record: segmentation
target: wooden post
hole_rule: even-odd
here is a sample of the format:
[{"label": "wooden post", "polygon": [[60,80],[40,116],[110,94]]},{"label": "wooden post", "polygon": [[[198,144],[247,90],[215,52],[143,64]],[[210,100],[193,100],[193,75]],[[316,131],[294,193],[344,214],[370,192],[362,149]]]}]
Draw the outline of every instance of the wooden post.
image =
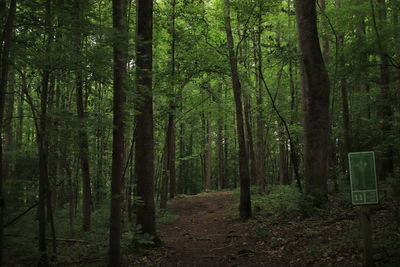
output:
[{"label": "wooden post", "polygon": [[372,267],[375,266],[373,258],[372,234],[371,227],[371,219],[370,208],[367,206],[361,206],[359,212],[360,210],[361,224],[363,237],[364,245],[364,266],[368,267]]}]

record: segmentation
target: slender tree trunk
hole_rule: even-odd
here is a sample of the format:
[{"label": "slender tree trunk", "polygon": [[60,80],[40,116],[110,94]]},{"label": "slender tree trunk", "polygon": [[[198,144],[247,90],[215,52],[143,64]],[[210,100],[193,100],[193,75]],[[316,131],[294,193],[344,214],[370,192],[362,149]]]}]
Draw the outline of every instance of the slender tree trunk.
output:
[{"label": "slender tree trunk", "polygon": [[[328,34],[325,32],[323,32],[322,35],[322,53],[325,64],[327,64],[329,60],[329,43]],[[328,24],[325,17],[323,16],[322,15],[321,22],[321,27],[323,31],[326,31]],[[322,12],[325,12],[326,8],[326,1],[324,0],[317,0],[319,1],[319,5],[321,9]]]},{"label": "slender tree trunk", "polygon": [[248,153],[250,164],[249,163],[250,171],[250,181],[252,184],[256,184],[256,175],[257,171],[256,169],[255,154],[254,149],[253,134],[251,122],[251,103],[250,96],[249,92],[244,92],[244,113],[246,134],[247,138],[246,139],[247,143]]},{"label": "slender tree trunk", "polygon": [[224,170],[225,161],[224,156],[223,150],[224,146],[224,140],[222,131],[223,131],[223,116],[221,104],[222,101],[221,96],[222,96],[221,91],[222,90],[220,87],[217,102],[218,117],[217,120],[217,138],[216,142],[217,152],[217,188],[218,190],[222,190],[224,186],[225,175]]},{"label": "slender tree trunk", "polygon": [[205,151],[205,183],[204,190],[207,192],[211,190],[211,172],[212,166],[211,168],[212,158],[212,149],[211,128],[211,111],[208,111],[206,117],[207,115],[206,121],[205,119],[206,125],[206,141],[205,146],[206,144]]},{"label": "slender tree trunk", "polygon": [[[387,52],[386,44],[381,40],[377,27],[376,29],[376,33],[378,40],[379,45],[380,67],[380,81],[381,91],[380,96],[379,115],[382,122],[381,128],[382,130],[384,140],[391,134],[392,128],[393,114],[391,105],[390,88],[390,82],[391,80],[389,66],[389,56]],[[389,142],[384,142],[381,155],[380,166],[379,178],[383,180],[393,175],[394,171],[393,146]],[[380,26],[381,29],[385,27],[387,23],[387,9],[385,0],[378,0],[378,10]]]},{"label": "slender tree trunk", "polygon": [[[39,243],[39,251],[40,257],[38,266],[48,266],[48,261],[46,241],[45,239],[46,235],[46,198],[49,198],[49,191],[48,184],[49,186],[48,167],[48,151],[47,128],[47,117],[48,95],[49,91],[50,69],[51,66],[44,66],[40,94],[41,111],[39,121],[39,127],[37,135],[38,137],[39,171],[39,205],[38,209],[39,225],[39,235],[38,239]],[[52,21],[52,7],[51,9],[52,1],[50,0],[45,1],[46,9],[46,16],[45,20],[47,44],[46,45],[46,52],[49,53],[52,40],[52,31],[51,27]]]},{"label": "slender tree trunk", "polygon": [[240,189],[240,207],[239,205],[240,217],[243,219],[247,219],[251,217],[251,206],[250,185],[249,162],[246,150],[246,143],[244,129],[244,124],[242,102],[242,92],[237,65],[237,60],[234,49],[234,44],[231,26],[230,9],[229,0],[224,0],[224,13],[225,27],[227,38],[228,49],[232,80],[236,111],[236,121],[238,134],[239,154]]},{"label": "slender tree trunk", "polygon": [[41,112],[38,136],[39,165],[39,217],[39,251],[40,255],[39,266],[47,266],[48,264],[46,243],[45,239],[46,231],[46,199],[50,196],[47,194],[49,189],[47,188],[48,182],[48,146],[46,133],[47,123],[47,108],[48,94],[49,70],[44,70],[43,74],[40,100],[41,104]]},{"label": "slender tree trunk", "polygon": [[23,133],[24,111],[24,100],[22,88],[21,88],[18,99],[17,108],[17,119],[18,121],[16,129],[16,141],[15,141],[17,149],[20,149],[22,146]]},{"label": "slender tree trunk", "polygon": [[141,225],[142,232],[153,236],[158,241],[156,230],[155,215],[154,192],[154,150],[153,109],[152,86],[152,36],[153,14],[153,0],[137,0],[137,32],[136,53],[137,61],[136,78],[138,94],[140,101],[137,102],[137,111],[136,120],[137,124],[136,129],[135,155],[140,155],[135,158],[135,174],[137,178],[137,193],[143,202],[143,204],[137,206],[137,224]]},{"label": "slender tree trunk", "polygon": [[115,33],[113,47],[114,68],[113,117],[113,143],[112,166],[111,197],[110,229],[109,256],[108,266],[121,266],[121,258],[120,243],[121,227],[123,194],[122,187],[123,183],[124,161],[124,146],[125,116],[124,107],[126,99],[126,90],[125,86],[126,80],[126,69],[128,53],[127,11],[127,0],[113,0],[112,4],[113,16],[113,26]]},{"label": "slender tree trunk", "polygon": [[176,130],[175,119],[176,107],[175,84],[175,74],[176,64],[175,60],[176,50],[176,31],[175,27],[176,13],[176,0],[172,0],[172,15],[171,22],[172,20],[171,31],[172,38],[171,43],[171,86],[172,98],[170,104],[170,108],[169,121],[171,129],[170,138],[170,144],[168,153],[169,159],[169,167],[170,185],[169,190],[171,199],[175,198],[176,190],[176,169],[175,165],[176,159],[176,133],[175,135]]},{"label": "slender tree trunk", "polygon": [[[16,0],[11,0],[7,18],[5,24],[4,28],[2,32],[0,43],[0,140],[2,140],[3,126],[4,109],[5,101],[5,95],[7,86],[9,63],[10,46],[11,46],[15,15],[16,11]],[[3,236],[4,212],[5,207],[4,190],[3,186],[4,182],[3,155],[3,142],[0,141],[0,267],[3,263],[3,246],[4,248],[3,240],[4,242]],[[5,15],[5,2],[0,4]]]},{"label": "slender tree trunk", "polygon": [[[15,72],[16,71],[12,70],[9,75],[8,89],[7,102],[4,122],[4,130],[5,134],[4,139],[4,150],[11,153],[14,149],[14,145],[13,126],[12,121],[13,123],[14,104],[15,76]],[[11,178],[12,172],[12,163],[15,157],[11,155],[4,159],[4,165],[3,170],[5,179]]]},{"label": "slender tree trunk", "polygon": [[[340,80],[340,88],[342,104],[342,118],[343,128],[342,132],[343,142],[344,143],[342,159],[344,168],[343,173],[346,173],[348,169],[348,159],[347,161],[348,154],[351,150],[351,141],[350,126],[349,105],[348,96],[347,83],[346,76],[343,74]],[[337,63],[341,69],[345,69],[345,60],[344,56],[343,51],[344,40],[343,35],[339,34],[337,42],[337,49],[339,53],[338,63]],[[341,0],[336,0],[336,8],[341,8]]]},{"label": "slender tree trunk", "polygon": [[256,159],[257,167],[256,180],[259,187],[259,192],[262,193],[265,191],[265,139],[264,135],[265,123],[263,105],[264,103],[262,89],[262,82],[261,78],[262,74],[262,48],[261,44],[262,24],[262,2],[260,2],[260,9],[258,15],[258,20],[256,42],[254,43],[255,51],[255,57],[256,75],[257,97],[256,99],[257,107],[257,161]]},{"label": "slender tree trunk", "polygon": [[283,125],[280,125],[281,130],[280,131],[279,150],[279,184],[282,185],[288,185],[289,183],[289,179],[288,168],[287,159],[286,146],[285,135],[283,129]]},{"label": "slender tree trunk", "polygon": [[[82,70],[77,69],[75,73],[76,81],[76,102],[77,114],[79,122],[78,143],[78,147],[81,166],[83,196],[82,197],[82,214],[83,218],[82,222],[83,231],[89,231],[91,224],[91,189],[90,180],[89,157],[89,145],[85,121],[86,117],[84,109],[83,90],[83,79]],[[76,0],[74,10],[76,18],[75,19],[75,43],[77,54],[78,55],[82,53],[82,34],[80,31],[80,24],[83,20],[84,11],[80,0]]]},{"label": "slender tree trunk", "polygon": [[302,76],[301,76],[303,91],[304,125],[304,160],[306,185],[305,192],[315,198],[315,205],[323,204],[327,199],[327,180],[328,172],[327,163],[328,151],[329,129],[329,97],[330,89],[328,75],[323,60],[318,37],[315,0],[296,0],[296,13],[298,32],[299,46],[300,44]]},{"label": "slender tree trunk", "polygon": [[170,160],[171,162],[171,146],[172,136],[170,135],[174,134],[172,131],[174,127],[172,125],[172,115],[171,117],[169,113],[168,117],[167,128],[166,126],[165,142],[164,157],[161,157],[165,160],[162,160],[163,164],[161,179],[160,184],[161,182],[160,189],[160,209],[165,209],[167,208],[167,204],[169,188],[171,171],[170,169],[171,165]]}]

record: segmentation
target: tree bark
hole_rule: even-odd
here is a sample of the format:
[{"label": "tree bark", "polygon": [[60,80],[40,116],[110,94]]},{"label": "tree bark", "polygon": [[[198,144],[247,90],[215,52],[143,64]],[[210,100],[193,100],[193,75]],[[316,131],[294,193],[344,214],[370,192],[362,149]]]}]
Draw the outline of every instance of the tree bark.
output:
[{"label": "tree bark", "polygon": [[257,165],[256,180],[259,187],[259,192],[262,193],[265,191],[265,139],[264,135],[265,123],[263,105],[264,103],[262,89],[262,82],[261,78],[262,74],[262,48],[261,44],[262,24],[262,3],[260,0],[260,9],[258,15],[258,20],[256,41],[254,45],[255,49],[255,56],[256,76],[257,96],[256,100],[257,106],[257,152],[256,163]]},{"label": "tree bark", "polygon": [[[12,39],[16,9],[16,0],[11,0],[7,18],[2,33],[0,43],[0,139],[2,141],[3,125],[4,110],[5,100],[5,95],[7,86],[9,63],[9,56]],[[4,241],[3,237],[4,211],[5,207],[4,190],[3,186],[4,182],[3,155],[3,145],[1,141],[0,142],[0,266],[2,266],[3,260],[3,245],[4,247],[3,241]],[[1,3],[2,11],[5,10],[5,1]]]},{"label": "tree bark", "polygon": [[[9,81],[8,84],[8,95],[6,96],[7,102],[4,122],[4,151],[11,153],[14,149],[13,123],[12,125],[14,110],[14,98],[15,92],[14,94],[15,86],[15,70],[12,70],[8,76]],[[12,163],[15,157],[10,155],[6,158],[4,158],[4,165],[3,170],[5,179],[11,178],[12,172]]]},{"label": "tree bark", "polygon": [[[324,32],[323,34],[322,32],[322,53],[325,64],[327,64],[329,59],[329,43],[328,34]],[[325,12],[326,8],[326,1],[324,0],[318,0],[321,11],[321,12]],[[321,28],[325,31],[327,27],[327,24],[326,17],[323,16],[321,19]]]},{"label": "tree bark", "polygon": [[217,102],[218,117],[217,120],[217,138],[216,142],[217,154],[217,188],[218,190],[222,190],[224,186],[225,174],[225,167],[224,169],[225,162],[223,150],[224,146],[223,129],[223,117],[222,108],[221,104],[222,100],[221,98],[222,94],[221,92],[222,88],[219,88],[219,92]]},{"label": "tree bark", "polygon": [[279,184],[282,185],[288,185],[289,183],[289,177],[288,170],[287,157],[286,148],[285,135],[283,129],[283,125],[280,125],[280,131],[279,150]]},{"label": "tree bark", "polygon": [[123,193],[122,189],[123,183],[124,161],[124,142],[125,120],[125,114],[124,107],[126,99],[126,90],[125,86],[126,80],[126,69],[128,53],[127,11],[127,0],[112,0],[113,22],[113,26],[115,33],[113,47],[113,52],[114,64],[113,68],[114,74],[114,80],[113,85],[114,89],[113,104],[113,139],[112,170],[111,193],[110,233],[109,250],[109,257],[108,266],[121,266],[121,258],[120,243],[122,211],[121,210],[123,199]]},{"label": "tree bark", "polygon": [[327,161],[328,153],[329,127],[329,97],[330,91],[329,80],[322,56],[318,36],[315,0],[296,0],[296,13],[301,60],[302,75],[301,76],[303,92],[303,97],[304,119],[303,125],[304,129],[304,153],[305,179],[306,183],[305,192],[315,198],[315,205],[322,205],[327,199],[327,178],[328,174]]},{"label": "tree bark", "polygon": [[207,192],[211,190],[211,174],[212,166],[211,168],[212,158],[211,160],[212,154],[212,149],[211,128],[211,111],[208,111],[206,116],[208,117],[205,119],[206,125],[206,130],[205,159],[205,181],[204,190]]},{"label": "tree bark", "polygon": [[171,44],[171,88],[172,96],[170,100],[169,124],[168,128],[170,132],[168,135],[169,139],[168,153],[169,161],[168,159],[169,166],[168,166],[170,182],[169,187],[170,198],[173,199],[176,193],[176,169],[175,165],[176,159],[176,128],[175,119],[176,107],[175,84],[175,74],[176,64],[175,60],[176,40],[175,26],[176,10],[176,0],[172,0],[172,18],[171,33],[172,37]]},{"label": "tree bark", "polygon": [[[83,92],[83,78],[82,71],[78,65],[78,69],[75,71],[76,83],[76,105],[79,124],[78,137],[78,147],[81,166],[82,181],[82,190],[83,194],[82,199],[82,215],[83,217],[82,222],[83,231],[89,231],[91,224],[91,189],[90,180],[89,157],[89,144],[85,121],[86,117],[84,109]],[[83,8],[80,0],[76,0],[74,10],[76,18],[75,19],[75,41],[77,56],[81,54],[82,46],[82,34],[79,29],[83,14]]]},{"label": "tree bark", "polygon": [[251,205],[250,186],[249,163],[246,148],[246,144],[244,128],[244,123],[242,103],[242,92],[237,65],[237,60],[234,49],[234,44],[232,32],[231,23],[229,0],[224,0],[224,17],[227,40],[229,60],[231,71],[232,84],[233,88],[236,112],[236,122],[238,135],[239,153],[239,162],[240,184],[240,197],[239,214],[242,219],[247,219],[251,217]]},{"label": "tree bark", "polygon": [[[381,88],[379,106],[379,116],[382,122],[381,127],[383,135],[384,140],[391,134],[392,128],[393,114],[391,105],[390,88],[390,82],[391,80],[389,66],[389,56],[387,52],[386,44],[381,41],[379,36],[378,29],[375,28],[377,36],[379,45],[380,67],[380,84]],[[379,178],[383,180],[393,175],[394,170],[393,148],[392,143],[384,142],[381,155],[380,165]],[[387,23],[387,9],[385,0],[378,0],[378,10],[380,26],[381,29],[385,27]]]},{"label": "tree bark", "polygon": [[137,102],[137,107],[136,124],[137,122],[136,133],[135,154],[140,156],[135,157],[135,172],[137,179],[137,192],[138,196],[144,203],[137,206],[137,224],[141,225],[141,231],[155,237],[156,242],[158,240],[156,232],[154,196],[154,150],[153,109],[152,86],[152,48],[153,0],[137,0],[137,30],[136,53],[137,62],[136,79],[138,94],[140,101]]}]

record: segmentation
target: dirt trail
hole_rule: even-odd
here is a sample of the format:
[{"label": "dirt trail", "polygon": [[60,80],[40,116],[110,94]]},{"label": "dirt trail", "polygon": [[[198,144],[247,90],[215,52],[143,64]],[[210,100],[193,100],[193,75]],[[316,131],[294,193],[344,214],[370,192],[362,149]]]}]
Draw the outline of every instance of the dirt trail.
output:
[{"label": "dirt trail", "polygon": [[246,224],[238,220],[236,214],[236,210],[232,210],[234,199],[231,192],[218,192],[198,195],[186,198],[174,199],[168,203],[170,212],[179,216],[177,220],[161,227],[161,234],[167,248],[158,265],[163,267],[178,266],[204,267],[209,266],[266,266],[277,265],[267,261],[266,255],[260,251],[263,242],[252,236],[247,233]]}]

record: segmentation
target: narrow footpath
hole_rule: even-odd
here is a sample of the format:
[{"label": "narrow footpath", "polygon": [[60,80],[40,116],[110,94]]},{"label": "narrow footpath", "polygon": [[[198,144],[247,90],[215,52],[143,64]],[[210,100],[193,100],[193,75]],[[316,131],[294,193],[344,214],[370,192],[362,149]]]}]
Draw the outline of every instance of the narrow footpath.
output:
[{"label": "narrow footpath", "polygon": [[227,266],[231,267],[248,266],[280,266],[277,262],[273,263],[266,253],[263,251],[264,241],[248,233],[248,223],[238,220],[237,215],[237,210],[232,192],[218,192],[216,193],[205,193],[194,196],[176,199],[172,200],[168,203],[170,212],[180,217],[176,220],[161,227],[161,237],[165,244],[165,248],[159,251],[157,256],[153,255],[143,259],[142,264],[144,267],[149,265],[167,267],[177,266],[188,267]]}]

